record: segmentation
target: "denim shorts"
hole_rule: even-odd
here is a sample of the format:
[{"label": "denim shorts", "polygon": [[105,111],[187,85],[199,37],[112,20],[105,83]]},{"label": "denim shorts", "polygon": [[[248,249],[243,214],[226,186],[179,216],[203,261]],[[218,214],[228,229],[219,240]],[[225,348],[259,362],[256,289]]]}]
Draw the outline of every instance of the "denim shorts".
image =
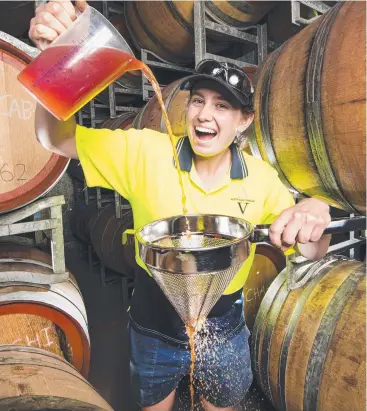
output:
[{"label": "denim shorts", "polygon": [[[223,325],[233,313],[233,309],[223,316],[212,318],[204,328],[196,342],[196,352],[197,356],[194,370],[195,390],[208,401],[218,407],[229,407],[238,404],[243,399],[253,380],[248,339],[250,333],[243,319],[236,328],[227,333],[223,333]],[[129,329],[130,341],[130,364],[132,391],[136,403],[140,406],[151,406],[160,402],[169,395],[190,372],[190,351],[189,346],[177,347],[157,338],[141,334],[130,325]]]}]

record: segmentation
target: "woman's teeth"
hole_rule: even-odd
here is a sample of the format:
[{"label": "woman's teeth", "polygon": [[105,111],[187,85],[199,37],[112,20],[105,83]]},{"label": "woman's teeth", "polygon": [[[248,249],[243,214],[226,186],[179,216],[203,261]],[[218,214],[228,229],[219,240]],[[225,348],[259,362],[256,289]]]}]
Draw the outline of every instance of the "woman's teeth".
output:
[{"label": "woman's teeth", "polygon": [[217,132],[215,130],[203,127],[195,127],[196,136],[201,140],[210,140],[216,136],[217,134]]}]

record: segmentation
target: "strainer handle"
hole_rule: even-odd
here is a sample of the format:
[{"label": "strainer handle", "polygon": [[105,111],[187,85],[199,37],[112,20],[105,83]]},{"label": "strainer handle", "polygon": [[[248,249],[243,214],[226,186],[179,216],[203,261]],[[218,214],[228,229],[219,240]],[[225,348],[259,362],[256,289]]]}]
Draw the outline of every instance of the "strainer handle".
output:
[{"label": "strainer handle", "polygon": [[[357,216],[350,218],[343,218],[333,219],[324,231],[324,234],[328,234],[345,233],[352,231],[359,230],[366,230],[366,217],[362,216]],[[255,225],[253,232],[248,240],[253,243],[262,242],[270,242],[269,231],[270,225],[265,224],[263,225]]]}]

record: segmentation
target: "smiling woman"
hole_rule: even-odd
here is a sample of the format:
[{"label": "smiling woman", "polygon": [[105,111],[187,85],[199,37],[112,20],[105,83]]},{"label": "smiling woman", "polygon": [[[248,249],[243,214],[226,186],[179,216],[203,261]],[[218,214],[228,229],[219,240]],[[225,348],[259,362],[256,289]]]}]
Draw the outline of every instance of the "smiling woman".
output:
[{"label": "smiling woman", "polygon": [[189,77],[182,83],[181,88],[190,90],[190,95],[186,119],[186,126],[189,139],[194,153],[200,157],[216,156],[226,152],[223,158],[218,158],[217,168],[230,166],[231,158],[227,149],[249,126],[253,120],[252,106],[252,99],[253,87],[246,73],[230,63],[221,63],[211,60],[204,60],[197,67],[198,74]]},{"label": "smiling woman", "polygon": [[254,115],[244,113],[235,99],[222,85],[214,84],[209,80],[203,80],[196,84],[194,89],[192,90],[187,112],[187,129],[193,151],[199,156],[205,157],[220,154],[232,144],[236,136],[246,130],[252,121]]}]

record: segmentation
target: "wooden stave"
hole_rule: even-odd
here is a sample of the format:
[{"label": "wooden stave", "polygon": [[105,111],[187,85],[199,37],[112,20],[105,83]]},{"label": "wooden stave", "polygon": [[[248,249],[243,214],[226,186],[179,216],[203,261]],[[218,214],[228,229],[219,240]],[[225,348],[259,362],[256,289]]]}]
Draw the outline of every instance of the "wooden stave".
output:
[{"label": "wooden stave", "polygon": [[[325,56],[330,56],[328,49],[330,42],[325,43],[328,37],[337,35],[335,24],[345,24],[345,13],[351,21],[355,15],[365,11],[362,5],[340,3],[288,41],[269,56],[259,71],[257,86],[255,94],[255,111],[263,114],[255,117],[255,125],[251,143],[255,153],[275,167],[284,183],[294,190],[309,196],[317,197],[336,207],[347,211],[365,214],[365,205],[361,200],[365,191],[365,176],[360,176],[355,194],[360,199],[358,205],[348,193],[348,184],[341,182],[337,174],[347,168],[341,164],[337,167],[327,159],[334,143],[335,150],[341,143],[336,144],[329,132],[330,138],[326,138],[326,132],[320,141],[316,124],[318,114],[327,104],[318,108],[317,103],[305,105],[305,94],[299,91],[299,83],[305,87],[304,93],[316,92],[316,99],[321,90],[317,88],[318,82],[311,79],[320,77],[311,73],[321,67],[316,53],[326,44]],[[360,140],[357,164],[366,162],[363,155],[363,145]],[[292,71],[292,83],[288,88],[281,85],[289,80],[288,71]],[[329,33],[324,29],[326,20],[328,25]],[[284,116],[284,112],[293,113],[293,116]],[[361,56],[360,65],[364,66],[365,62]],[[321,72],[323,82],[327,73]],[[335,118],[330,118],[330,124],[335,123]],[[328,93],[323,86],[321,93]],[[366,169],[360,166],[361,174]],[[325,147],[327,139],[330,147]],[[315,34],[320,41],[314,40]],[[308,61],[307,65],[299,62]],[[282,101],[282,106],[276,104]],[[359,89],[364,89],[360,84]]]},{"label": "wooden stave", "polygon": [[[57,356],[36,348],[8,345],[0,347],[0,373],[4,380],[0,386],[0,408],[11,409],[15,411],[42,411],[46,409],[63,411],[67,410],[80,411],[87,409],[93,411],[113,411],[107,403],[85,379],[69,363]],[[47,380],[47,385],[43,382]]]},{"label": "wooden stave", "polygon": [[[256,251],[253,263],[243,288],[244,302],[244,313],[247,326],[251,332],[253,328],[255,319],[263,297],[272,282],[285,267],[285,256],[281,251],[266,243],[258,243],[256,246]],[[256,271],[262,268],[262,271]]]},{"label": "wooden stave", "polygon": [[[185,79],[180,79],[170,84],[162,90],[163,101],[164,101],[172,128],[173,133],[177,138],[186,135],[186,123],[185,108],[189,96],[189,92],[179,90],[180,84]],[[148,128],[166,133],[167,131],[163,119],[161,110],[157,99],[154,95],[140,112],[133,122],[133,127],[139,129]],[[176,111],[175,108],[179,108]]]},{"label": "wooden stave", "polygon": [[[118,84],[129,89],[138,90],[142,90],[142,75],[140,70],[134,70],[136,71],[127,72],[123,74],[120,78],[116,80]],[[140,58],[137,53],[138,51],[132,47],[132,40],[126,24],[126,20],[121,16],[115,15],[111,17],[110,21],[119,32],[131,48],[134,56]]]},{"label": "wooden stave", "polygon": [[67,169],[67,172],[70,177],[84,184],[85,180],[85,179],[81,164],[79,161],[80,160],[72,159],[71,159]]},{"label": "wooden stave", "polygon": [[[38,198],[44,195],[54,187],[61,178],[67,167],[70,160],[54,153],[53,153],[50,158],[44,169],[39,172],[37,176],[33,177],[32,180],[37,182],[31,190],[25,192],[24,184],[23,189],[19,191],[19,187],[13,191],[17,191],[17,197],[4,199],[0,203],[0,214],[6,212],[22,207],[34,201]],[[19,64],[26,65],[32,61],[32,58],[24,52],[6,41],[0,39],[0,52],[17,60]],[[48,184],[45,187],[45,178],[40,180],[40,174],[43,178],[46,172],[48,172],[47,177]],[[10,195],[7,192],[7,197]]]},{"label": "wooden stave", "polygon": [[122,235],[125,230],[133,227],[133,219],[131,210],[127,210],[122,213],[121,219],[116,218],[114,204],[110,204],[103,208],[96,215],[92,222],[90,229],[91,242],[96,253],[100,259],[105,265],[121,275],[134,278],[135,254],[135,248],[134,243],[125,245],[122,245]]},{"label": "wooden stave", "polygon": [[206,2],[206,14],[212,19],[218,23],[227,25],[238,29],[242,29],[255,24],[260,20],[275,6],[275,2],[271,1],[263,1],[259,2],[255,1],[243,1],[236,5],[229,1],[220,1],[210,0]]},{"label": "wooden stave", "polygon": [[77,238],[80,241],[85,244],[90,244],[90,239],[89,222],[94,216],[97,212],[97,201],[90,201],[87,205],[83,200],[79,200],[75,205],[71,211],[70,216],[70,226],[73,233]]},{"label": "wooden stave", "polygon": [[[358,44],[361,49],[366,49],[366,2],[361,2],[356,6],[352,3],[345,4],[340,10],[329,36],[327,49],[323,63],[324,67],[334,67],[333,73],[329,68],[323,71],[321,94],[322,110],[321,117],[327,117],[334,120],[323,125],[325,145],[332,165],[338,164],[341,166],[333,167],[336,180],[343,188],[344,195],[357,211],[366,214],[366,146],[365,142],[366,138],[366,61],[362,62],[359,57],[359,53],[352,53],[347,44]],[[339,131],[335,121],[342,113],[348,120],[348,125]],[[352,75],[343,75],[352,63],[356,70]],[[358,78],[359,83],[364,84],[357,88],[357,92],[353,93],[354,78]],[[346,128],[351,141],[342,138]],[[363,135],[365,139],[359,138],[359,145],[351,143]],[[353,176],[343,172],[343,170],[353,170]],[[330,94],[331,86],[335,84],[334,95]],[[357,57],[354,64],[350,61],[353,54]],[[335,38],[341,38],[344,40],[336,45]],[[350,30],[353,25],[357,26],[361,30]],[[357,158],[359,163],[359,167],[353,167]],[[342,79],[344,87],[338,87]],[[343,104],[346,100],[350,104]],[[343,105],[343,112],[339,110]],[[362,182],[356,186],[355,182]]]},{"label": "wooden stave", "polygon": [[[157,55],[163,60],[177,64],[191,64],[194,60],[194,40],[193,17],[193,1],[167,1],[151,3],[146,9],[144,2],[127,2],[125,6],[125,16],[126,22],[133,44],[138,50],[145,49],[149,50]],[[218,41],[218,35],[211,41],[209,38],[207,46],[215,51],[223,50],[229,46],[229,43],[225,41]],[[162,27],[166,28],[166,32],[160,31]],[[149,25],[149,21],[156,23],[153,25]],[[170,43],[171,39],[176,40]]]},{"label": "wooden stave", "polygon": [[[47,319],[58,326],[64,332],[72,351],[71,363],[85,376],[88,374],[90,357],[90,346],[87,317],[83,299],[74,277],[70,275],[68,282],[56,283],[49,286],[38,286],[34,284],[17,284],[6,286],[0,295],[0,315],[23,314],[36,315]],[[47,267],[47,257],[39,250],[29,252],[35,260],[33,265],[27,258],[22,263],[20,255],[27,255],[25,246],[14,245],[14,251],[11,250],[12,245],[0,244],[0,253],[1,257],[12,257],[20,260],[12,263],[0,263],[0,268],[10,271],[24,270],[30,272],[39,272],[52,273],[52,269]],[[45,267],[37,265],[38,256],[40,263],[44,261]]]},{"label": "wooden stave", "polygon": [[[332,363],[332,355],[339,352],[339,345],[334,344],[335,332],[331,329],[342,331],[350,318],[352,310],[349,306],[361,295],[362,306],[359,336],[352,340],[349,332],[344,336],[346,347],[358,347],[360,336],[363,347],[355,356],[360,360],[360,369],[357,373],[360,379],[357,383],[360,389],[359,393],[354,392],[358,398],[357,405],[353,410],[362,411],[365,400],[365,359],[365,332],[364,328],[365,308],[365,264],[339,256],[330,256],[316,263],[306,262],[301,270],[315,268],[316,276],[302,288],[290,292],[287,290],[286,269],[281,273],[269,288],[260,307],[256,320],[251,345],[253,367],[256,378],[265,394],[277,409],[313,411],[317,409],[328,411],[340,411],[346,409],[347,403],[339,407],[330,396],[321,391],[331,371],[327,370],[319,380],[319,387],[314,383],[315,377],[310,378],[317,369],[316,375],[321,375],[323,363],[336,368]],[[323,343],[327,336],[323,332],[321,319],[329,318],[321,314],[335,312],[335,302],[343,302],[341,314],[334,323],[329,324],[331,338],[321,352],[322,362],[314,354],[318,352],[316,347],[312,352],[313,335],[318,336],[318,344]],[[311,307],[319,300],[318,293],[322,295],[333,290],[333,286],[339,294],[328,295],[329,303],[318,312],[320,318],[312,319],[307,315],[307,307]],[[335,392],[343,392],[342,377],[335,384],[335,374],[333,374],[334,386],[326,388]],[[352,290],[349,300],[347,293],[342,300],[339,292],[347,290],[346,285]],[[310,325],[314,328],[311,336],[306,332]],[[322,404],[318,403],[318,396],[323,399]],[[325,348],[332,347],[328,352]],[[308,384],[304,383],[306,376]],[[343,325],[339,322],[343,318]],[[307,349],[302,350],[305,345]]]},{"label": "wooden stave", "polygon": [[26,314],[12,314],[10,315],[0,315],[0,328],[2,331],[0,334],[0,346],[8,344],[26,346],[34,346],[62,357],[68,360],[72,357],[67,343],[64,343],[66,337],[63,333],[60,335],[61,330],[57,327],[49,320],[38,316]]},{"label": "wooden stave", "polygon": [[126,112],[122,114],[115,118],[111,118],[104,121],[99,125],[99,128],[106,128],[111,130],[122,129],[128,129],[133,123],[133,122],[137,115],[137,113],[133,112]]},{"label": "wooden stave", "polygon": [[[139,50],[143,48],[152,51],[167,61],[176,61],[177,63],[186,64],[193,60],[193,50],[190,46],[191,35],[187,33],[186,38],[182,38],[183,41],[179,44],[177,46],[178,53],[175,53],[173,48],[163,44],[163,42],[159,40],[160,35],[155,26],[149,27],[146,23],[148,20],[143,15],[148,11],[143,7],[138,7],[139,4],[128,2],[125,6],[126,23],[130,33],[134,46]],[[162,19],[169,10],[166,4],[159,4],[152,3],[150,6],[151,10],[149,10],[152,14],[149,20],[158,22],[158,18]],[[172,16],[171,24],[176,27],[177,31],[181,29],[184,35],[187,28],[184,21],[178,21]]]}]

